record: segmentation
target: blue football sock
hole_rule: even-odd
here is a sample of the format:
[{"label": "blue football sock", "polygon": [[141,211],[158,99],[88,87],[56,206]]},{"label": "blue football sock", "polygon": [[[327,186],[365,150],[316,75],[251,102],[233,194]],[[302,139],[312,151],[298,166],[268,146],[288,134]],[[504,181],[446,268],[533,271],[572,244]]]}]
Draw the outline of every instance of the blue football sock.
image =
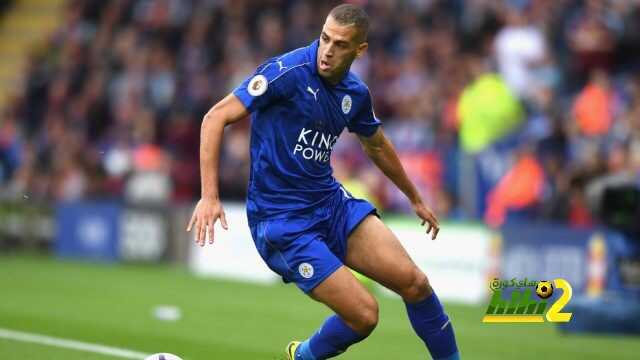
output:
[{"label": "blue football sock", "polygon": [[343,322],[336,314],[328,318],[319,330],[309,339],[303,342],[298,348],[296,352],[296,360],[321,360],[330,358],[338,355],[344,352],[349,346],[362,340],[367,337],[357,333]]},{"label": "blue football sock", "polygon": [[454,332],[451,323],[435,293],[419,303],[410,304],[405,302],[409,318],[413,328],[417,334],[425,343],[433,359],[438,360],[458,360],[459,358]]}]

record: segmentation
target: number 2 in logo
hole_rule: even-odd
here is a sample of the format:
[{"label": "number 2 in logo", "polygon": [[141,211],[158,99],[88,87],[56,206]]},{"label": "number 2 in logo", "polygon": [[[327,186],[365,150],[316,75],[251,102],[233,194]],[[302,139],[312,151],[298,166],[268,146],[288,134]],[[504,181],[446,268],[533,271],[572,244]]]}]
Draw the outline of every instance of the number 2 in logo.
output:
[{"label": "number 2 in logo", "polygon": [[560,312],[572,298],[572,289],[569,283],[563,279],[559,278],[554,280],[554,285],[556,289],[562,289],[562,294],[552,305],[546,313],[546,317],[547,321],[552,322],[570,322],[573,313],[566,313]]}]

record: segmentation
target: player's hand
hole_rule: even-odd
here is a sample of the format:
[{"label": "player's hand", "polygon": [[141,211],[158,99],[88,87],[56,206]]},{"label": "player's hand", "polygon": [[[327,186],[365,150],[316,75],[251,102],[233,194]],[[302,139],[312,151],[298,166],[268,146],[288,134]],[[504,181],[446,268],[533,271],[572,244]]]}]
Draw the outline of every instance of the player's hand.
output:
[{"label": "player's hand", "polygon": [[209,236],[209,244],[214,243],[214,225],[219,218],[222,226],[226,231],[228,228],[226,217],[221,202],[218,200],[202,198],[197,204],[194,210],[193,214],[186,230],[189,232],[194,228],[195,238],[196,245],[205,246],[207,232]]},{"label": "player's hand", "polygon": [[427,236],[430,232],[432,240],[435,240],[437,236],[440,229],[438,220],[431,210],[423,202],[419,202],[412,205],[414,210],[418,217],[423,220],[421,225],[423,226],[428,222],[427,232],[426,230]]}]

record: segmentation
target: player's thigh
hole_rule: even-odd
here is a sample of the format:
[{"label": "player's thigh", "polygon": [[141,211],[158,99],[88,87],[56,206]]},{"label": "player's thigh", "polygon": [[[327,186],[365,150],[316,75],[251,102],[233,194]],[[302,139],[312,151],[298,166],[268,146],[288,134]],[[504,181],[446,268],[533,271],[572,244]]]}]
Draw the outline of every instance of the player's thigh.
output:
[{"label": "player's thigh", "polygon": [[424,289],[416,289],[416,287],[426,286],[427,282],[426,276],[415,264],[393,232],[377,217],[370,215],[363,220],[349,236],[345,261],[346,265],[376,281],[401,295],[413,291],[424,291]]},{"label": "player's thigh", "polygon": [[378,319],[378,305],[375,299],[355,277],[347,267],[342,266],[323,281],[309,293],[312,298],[328,306],[348,324],[357,331],[363,332],[367,332],[373,329],[377,323]]}]

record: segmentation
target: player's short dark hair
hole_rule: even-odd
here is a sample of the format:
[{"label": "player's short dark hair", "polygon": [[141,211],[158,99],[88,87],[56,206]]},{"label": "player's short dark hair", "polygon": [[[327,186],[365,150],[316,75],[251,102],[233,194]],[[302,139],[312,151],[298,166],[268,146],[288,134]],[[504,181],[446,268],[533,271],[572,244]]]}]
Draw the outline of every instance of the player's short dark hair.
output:
[{"label": "player's short dark hair", "polygon": [[363,42],[367,39],[369,24],[369,18],[366,12],[361,7],[350,4],[341,4],[332,9],[329,14],[337,23],[344,26],[351,25],[357,28],[359,36],[358,35],[359,40]]}]

